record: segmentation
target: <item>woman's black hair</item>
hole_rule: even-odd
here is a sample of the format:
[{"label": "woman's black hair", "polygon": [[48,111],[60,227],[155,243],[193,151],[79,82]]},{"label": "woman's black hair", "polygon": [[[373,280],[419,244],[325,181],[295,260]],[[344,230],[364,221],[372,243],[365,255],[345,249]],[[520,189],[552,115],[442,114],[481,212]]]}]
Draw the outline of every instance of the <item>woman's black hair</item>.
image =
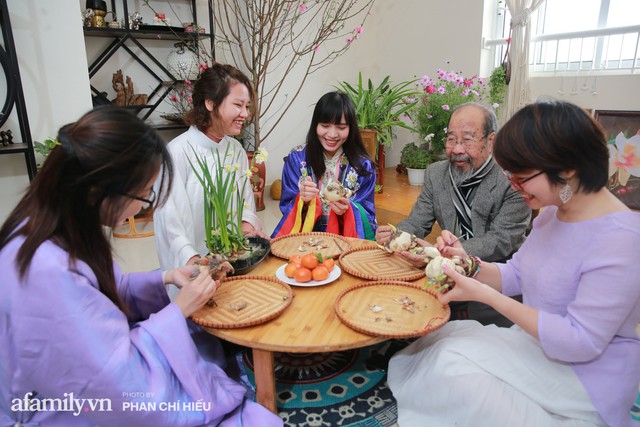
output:
[{"label": "woman's black hair", "polygon": [[345,121],[349,128],[349,134],[342,147],[349,162],[360,175],[370,175],[363,163],[363,159],[370,159],[362,141],[353,104],[347,95],[337,91],[324,94],[316,104],[307,136],[306,162],[312,169],[316,177],[321,177],[326,170],[323,153],[323,148],[317,136],[317,127],[319,123],[341,124],[343,114]]},{"label": "woman's black hair", "polygon": [[517,112],[512,117],[498,132],[494,141],[493,154],[495,159],[502,168],[513,173],[528,172],[532,170],[541,170],[547,175],[551,183],[562,185],[568,181],[559,174],[568,171],[575,171],[578,182],[577,190],[581,190],[587,193],[598,191],[607,184],[609,155],[605,134],[600,125],[581,108],[569,102],[557,100],[542,100],[526,106]]},{"label": "woman's black hair", "polygon": [[68,252],[72,263],[79,259],[88,264],[96,276],[101,292],[127,313],[116,292],[112,254],[108,236],[103,226],[113,227],[132,200],[128,195],[139,195],[157,174],[161,174],[158,195],[159,204],[164,203],[171,186],[172,164],[165,144],[154,130],[129,111],[111,106],[101,106],[89,111],[77,121],[62,127],[57,136],[58,145],[53,149],[20,201],[0,230],[0,249],[4,248],[14,237],[21,236],[25,239],[17,253],[17,263],[20,275],[24,278],[35,252],[48,239]]}]

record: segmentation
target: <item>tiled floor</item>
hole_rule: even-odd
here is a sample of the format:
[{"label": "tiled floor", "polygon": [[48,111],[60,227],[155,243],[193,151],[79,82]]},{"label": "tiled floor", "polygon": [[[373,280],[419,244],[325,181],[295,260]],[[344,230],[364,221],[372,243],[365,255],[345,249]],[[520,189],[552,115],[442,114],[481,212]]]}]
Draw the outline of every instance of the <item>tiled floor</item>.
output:
[{"label": "tiled floor", "polygon": [[[124,272],[141,271],[146,271],[159,268],[159,262],[157,257],[154,236],[141,238],[112,238],[112,245],[114,249],[116,262],[120,265]],[[277,224],[281,217],[281,213],[278,206],[278,202],[271,199],[268,195],[268,189],[265,190],[265,210],[257,212],[263,224],[263,229],[265,233],[270,234]],[[150,231],[153,227],[153,222],[146,223],[141,223],[137,221],[136,226],[138,232]],[[128,231],[128,226],[123,226],[116,231],[125,233]]]}]

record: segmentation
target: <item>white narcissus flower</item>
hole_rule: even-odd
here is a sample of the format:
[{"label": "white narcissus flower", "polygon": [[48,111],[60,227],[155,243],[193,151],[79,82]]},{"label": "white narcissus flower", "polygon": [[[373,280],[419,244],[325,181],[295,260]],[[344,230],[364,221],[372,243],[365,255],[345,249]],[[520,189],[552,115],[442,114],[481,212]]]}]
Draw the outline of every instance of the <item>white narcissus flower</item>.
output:
[{"label": "white narcissus flower", "polygon": [[608,144],[609,152],[609,177],[613,176],[618,171],[618,180],[622,187],[626,185],[631,175],[636,176],[640,176],[640,134],[636,134],[627,139],[621,131],[616,137],[614,144]]},{"label": "white narcissus flower", "polygon": [[254,154],[255,163],[261,164],[265,162],[266,161],[268,157],[268,153],[265,149],[261,148]]},{"label": "white narcissus flower", "polygon": [[252,171],[249,169],[247,169],[244,173],[244,175],[248,178],[250,178],[252,175]]},{"label": "white narcissus flower", "polygon": [[435,135],[432,133],[429,134],[424,138],[426,142],[430,142]]}]

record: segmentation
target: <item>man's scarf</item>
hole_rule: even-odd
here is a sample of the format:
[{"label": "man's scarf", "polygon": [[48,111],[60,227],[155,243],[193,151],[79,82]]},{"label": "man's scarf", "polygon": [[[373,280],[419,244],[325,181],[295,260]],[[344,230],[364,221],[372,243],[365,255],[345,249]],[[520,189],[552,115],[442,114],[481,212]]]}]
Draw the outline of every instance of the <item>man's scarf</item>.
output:
[{"label": "man's scarf", "polygon": [[449,175],[454,191],[452,198],[456,211],[457,217],[462,239],[466,240],[474,237],[471,220],[471,197],[477,187],[491,170],[494,164],[492,161],[492,156],[489,156],[483,165],[477,170],[467,179],[458,185],[456,185],[451,169],[451,164],[449,167]]}]

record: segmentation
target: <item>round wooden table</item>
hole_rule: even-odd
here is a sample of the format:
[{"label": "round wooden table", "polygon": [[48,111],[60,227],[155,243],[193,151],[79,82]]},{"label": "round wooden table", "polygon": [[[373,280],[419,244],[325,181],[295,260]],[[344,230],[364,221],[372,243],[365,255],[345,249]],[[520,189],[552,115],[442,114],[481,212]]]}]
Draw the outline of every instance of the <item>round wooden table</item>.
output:
[{"label": "round wooden table", "polygon": [[[339,294],[350,286],[367,281],[343,272],[337,280],[329,284],[316,287],[301,287],[293,286],[294,296],[292,303],[279,317],[261,325],[236,329],[223,329],[203,328],[214,336],[237,344],[252,348],[253,356],[257,402],[276,413],[276,403],[274,357],[273,352],[305,353],[337,351],[363,347],[384,341],[385,338],[374,337],[357,332],[344,325],[334,313],[334,304]],[[287,261],[271,255],[250,273],[253,275],[275,276],[275,271]],[[352,247],[372,244],[372,242],[353,238],[349,238]]]}]

